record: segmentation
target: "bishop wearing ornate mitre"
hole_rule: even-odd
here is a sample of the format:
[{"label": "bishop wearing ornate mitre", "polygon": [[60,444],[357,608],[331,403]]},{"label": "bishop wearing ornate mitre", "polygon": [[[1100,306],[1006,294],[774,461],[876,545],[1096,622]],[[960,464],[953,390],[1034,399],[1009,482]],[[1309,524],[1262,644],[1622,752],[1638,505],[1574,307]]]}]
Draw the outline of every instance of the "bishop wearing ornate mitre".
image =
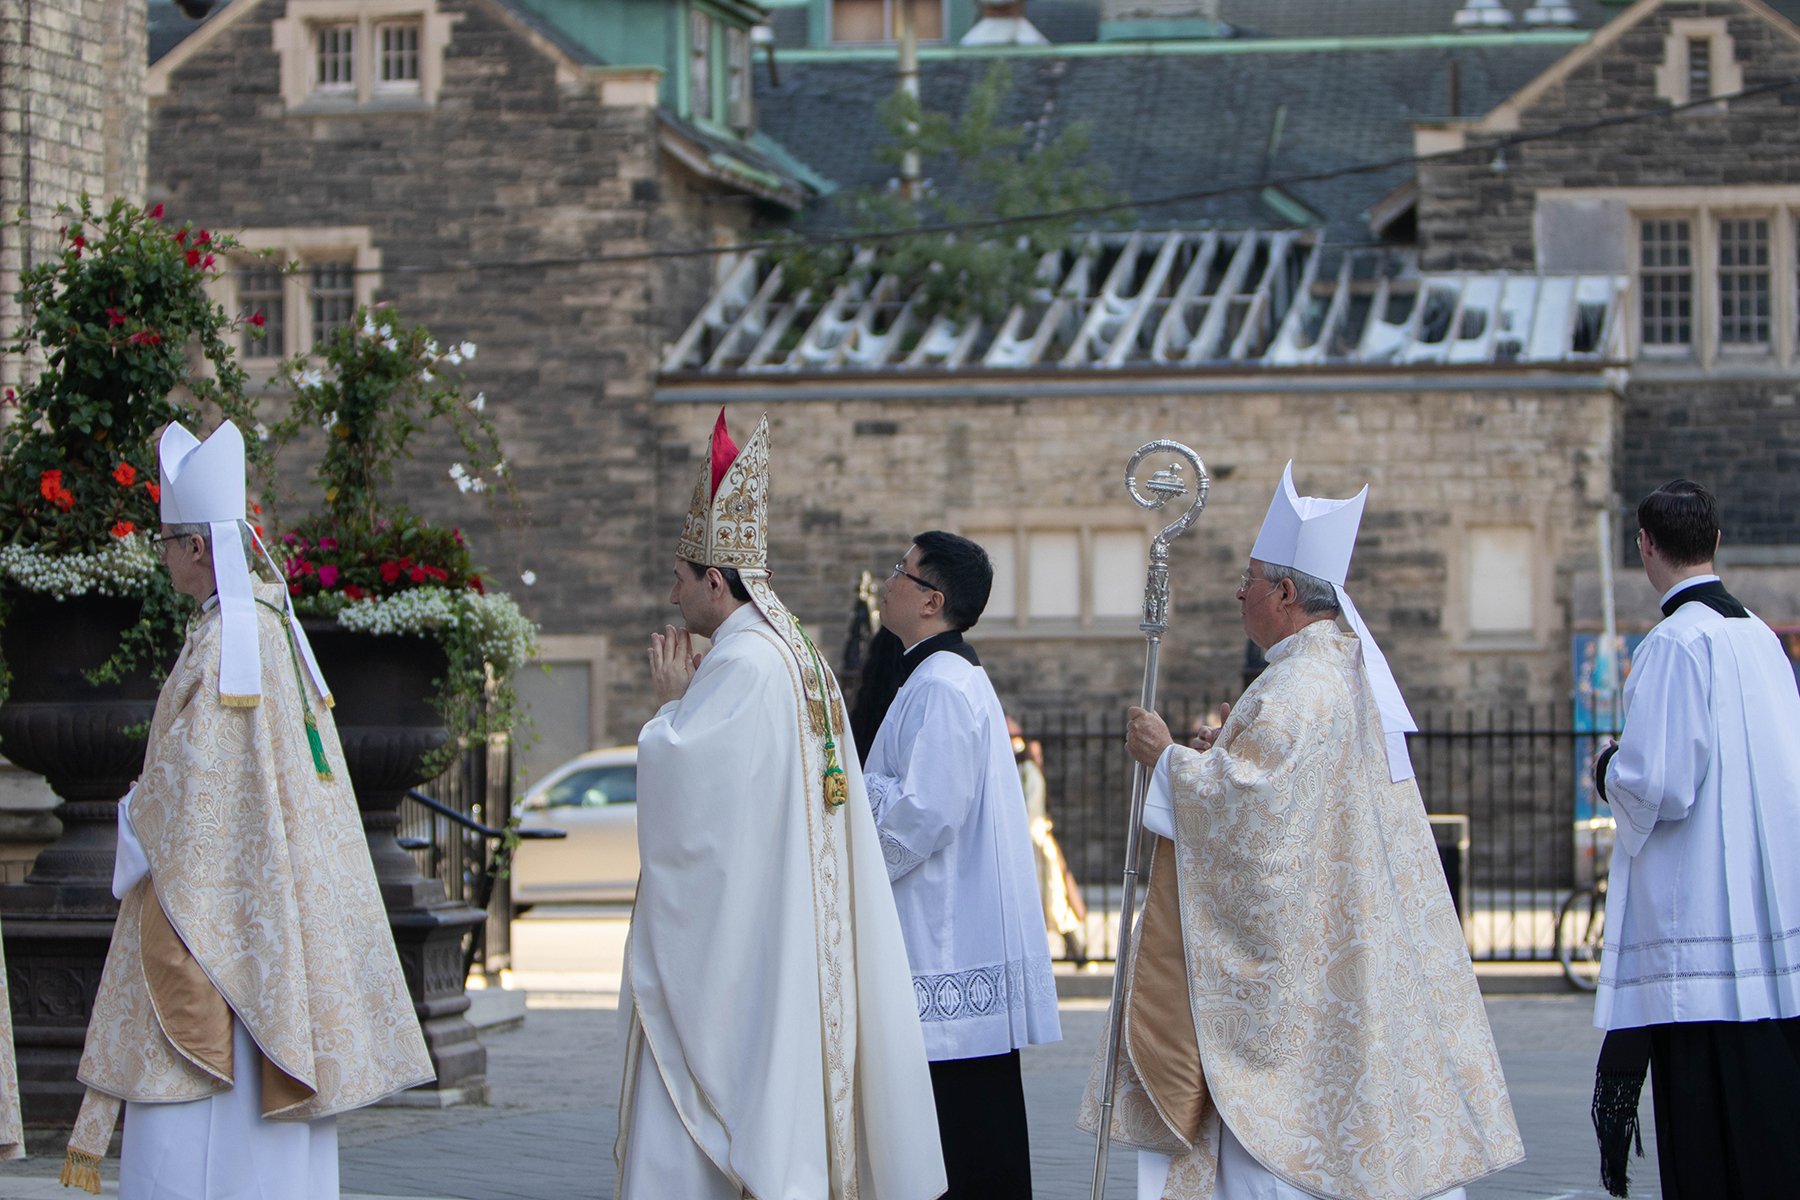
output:
[{"label": "bishop wearing ornate mitre", "polygon": [[78,1071],[87,1091],[67,1152],[62,1181],[100,1192],[99,1167],[124,1106],[119,1192],[122,1200],[189,1200],[230,1194],[277,1200],[334,1200],[339,1194],[335,1115],[434,1078],[398,959],[329,708],[331,696],[281,584],[252,576],[250,555],[268,559],[246,517],[244,442],[228,421],[202,443],[180,426],[167,427],[160,443],[162,529],[156,543],[176,590],[201,602],[152,719],[143,774],[119,807],[119,841],[113,889],[121,904]]},{"label": "bishop wearing ornate mitre", "polygon": [[[1133,708],[1128,738],[1133,757],[1155,769],[1143,824],[1155,845],[1144,908],[1134,934],[1112,1137],[1139,1148],[1139,1200],[1407,1200],[1464,1194],[1461,1186],[1522,1159],[1523,1151],[1474,975],[1408,759],[1404,735],[1415,727],[1386,661],[1343,586],[1368,489],[1347,501],[1298,496],[1288,464],[1236,593],[1247,633],[1270,665],[1197,748],[1175,746],[1157,714]],[[1099,1120],[1098,1067],[1082,1109],[1086,1128]]]},{"label": "bishop wearing ornate mitre", "polygon": [[[621,997],[625,1044],[617,1142],[618,1194],[628,1200],[931,1200],[946,1188],[932,1088],[895,904],[838,685],[806,633],[768,584],[769,427],[765,418],[741,450],[730,440],[721,411],[676,551],[670,597],[684,623],[652,637],[648,661],[658,711],[640,733],[638,779],[640,874]],[[704,656],[693,654],[695,636],[711,639]]]}]

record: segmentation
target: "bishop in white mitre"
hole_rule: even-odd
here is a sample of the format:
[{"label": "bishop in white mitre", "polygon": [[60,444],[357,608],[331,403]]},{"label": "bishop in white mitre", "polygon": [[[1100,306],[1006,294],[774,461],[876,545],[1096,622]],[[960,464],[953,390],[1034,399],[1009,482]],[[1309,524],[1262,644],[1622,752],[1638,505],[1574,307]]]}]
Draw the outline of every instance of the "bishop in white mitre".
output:
[{"label": "bishop in white mitre", "polygon": [[[1133,936],[1111,1136],[1139,1149],[1139,1200],[1412,1200],[1463,1196],[1462,1186],[1522,1159],[1523,1150],[1470,962],[1407,754],[1404,734],[1415,727],[1384,657],[1343,587],[1368,490],[1347,501],[1298,496],[1288,464],[1237,591],[1246,632],[1265,652],[1269,666],[1197,748],[1175,746],[1157,714],[1133,708],[1128,739],[1133,757],[1155,769],[1144,823],[1154,846],[1143,910]],[[1098,1128],[1100,1065],[1083,1104],[1083,1127]]]},{"label": "bishop in white mitre", "polygon": [[[641,865],[621,997],[625,1044],[617,1142],[618,1194],[628,1200],[931,1200],[946,1188],[930,1078],[895,904],[838,685],[802,627],[768,585],[767,540],[769,435],[766,417],[739,452],[720,413],[678,546],[671,595],[685,626],[652,637],[651,682],[661,707],[639,735],[638,826]],[[694,636],[709,637],[712,646],[695,664]]]},{"label": "bishop in white mitre", "polygon": [[[331,698],[279,578],[246,520],[244,442],[228,421],[204,442],[172,424],[160,439],[162,556],[176,590],[202,602],[156,704],[141,779],[121,804],[113,890],[121,903],[78,1071],[87,1090],[67,1152],[62,1182],[100,1192],[100,1166],[123,1105],[120,1200],[191,1200],[252,1195],[261,1200],[334,1200],[339,1194],[335,1115],[433,1079],[432,1067],[396,953],[329,707]],[[268,563],[269,580],[252,577],[249,553]]]}]

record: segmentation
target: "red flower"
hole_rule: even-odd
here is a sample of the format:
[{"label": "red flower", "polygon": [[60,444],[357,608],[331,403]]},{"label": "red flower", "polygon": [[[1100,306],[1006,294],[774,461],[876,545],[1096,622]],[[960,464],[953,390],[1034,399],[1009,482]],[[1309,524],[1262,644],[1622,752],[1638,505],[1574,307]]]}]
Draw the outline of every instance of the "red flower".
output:
[{"label": "red flower", "polygon": [[73,246],[78,250],[85,247],[85,238],[79,234],[70,239]]},{"label": "red flower", "polygon": [[193,249],[189,249],[186,253],[186,265],[191,268],[198,267],[202,256],[200,251]]},{"label": "red flower", "polygon": [[74,506],[74,495],[63,485],[61,469],[51,469],[43,472],[40,478],[40,496],[65,511],[69,511]]},{"label": "red flower", "polygon": [[263,526],[259,524],[252,527],[259,540],[265,538],[265,531]]},{"label": "red flower", "polygon": [[215,257],[211,254],[206,254],[201,264],[202,269],[211,269],[215,262]]},{"label": "red flower", "polygon": [[383,583],[392,584],[398,580],[402,569],[399,563],[392,561],[386,561],[381,564],[379,570]]},{"label": "red flower", "polygon": [[9,405],[17,403],[17,393],[14,388],[8,387],[4,389],[3,403]]},{"label": "red flower", "polygon": [[163,204],[159,202],[146,214],[149,218],[155,220],[161,220],[164,214],[164,208]]},{"label": "red flower", "polygon": [[423,566],[419,568],[428,577],[435,582],[442,583],[447,582],[448,576],[447,571],[441,568],[430,566]]},{"label": "red flower", "polygon": [[127,319],[124,314],[113,308],[109,308],[104,311],[109,320],[109,327],[115,327],[124,324]]},{"label": "red flower", "polygon": [[153,482],[147,482],[145,486],[148,494],[153,503],[160,504],[160,485]]},{"label": "red flower", "polygon": [[265,326],[265,316],[260,312],[253,312],[248,319],[249,324],[256,328],[261,329]]},{"label": "red flower", "polygon": [[196,245],[206,245],[210,243],[211,239],[210,234],[204,229],[200,229],[196,236]]},{"label": "red flower", "polygon": [[120,462],[112,473],[112,478],[122,487],[130,487],[136,482],[137,474],[135,468],[127,462]]},{"label": "red flower", "polygon": [[121,520],[113,525],[110,532],[116,539],[122,539],[135,532],[135,525],[131,522]]},{"label": "red flower", "polygon": [[427,578],[427,573],[426,568],[419,566],[415,566],[408,571],[408,576],[411,581],[416,584],[421,584],[425,582]]},{"label": "red flower", "polygon": [[178,244],[185,244],[188,236],[188,229],[184,227],[175,236],[174,241]]},{"label": "red flower", "polygon": [[359,600],[365,597],[367,593],[360,586],[353,584],[346,586],[343,590],[345,596],[352,601]]},{"label": "red flower", "polygon": [[481,578],[479,575],[471,575],[468,579],[467,583],[469,587],[481,594],[485,595],[485,587]]},{"label": "red flower", "polygon": [[297,582],[291,582],[288,587],[290,595],[297,597],[301,595],[303,590],[301,584]]},{"label": "red flower", "polygon": [[159,344],[161,340],[159,332],[143,330],[132,334],[127,340],[129,344],[152,346]]},{"label": "red flower", "polygon": [[259,515],[263,512],[262,507],[259,502],[252,501],[250,505],[252,512]]}]

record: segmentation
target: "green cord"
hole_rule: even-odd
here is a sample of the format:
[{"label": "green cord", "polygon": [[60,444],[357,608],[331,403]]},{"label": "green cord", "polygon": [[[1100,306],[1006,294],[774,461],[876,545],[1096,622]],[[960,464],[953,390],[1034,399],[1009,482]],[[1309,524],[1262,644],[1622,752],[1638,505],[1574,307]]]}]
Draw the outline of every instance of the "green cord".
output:
[{"label": "green cord", "polygon": [[284,610],[258,597],[256,602],[278,615],[284,625],[285,640],[288,647],[304,716],[307,738],[318,777],[323,780],[332,779],[332,772],[307,695],[304,676],[291,632],[286,629],[287,615]]},{"label": "green cord", "polygon": [[829,691],[826,686],[827,675],[820,655],[798,620],[789,613],[795,628],[814,659],[821,695],[821,706],[824,714],[825,736],[824,748],[826,763],[823,775],[827,807],[834,809],[841,807],[848,799],[847,779],[838,760],[836,746],[831,725],[831,707]]}]

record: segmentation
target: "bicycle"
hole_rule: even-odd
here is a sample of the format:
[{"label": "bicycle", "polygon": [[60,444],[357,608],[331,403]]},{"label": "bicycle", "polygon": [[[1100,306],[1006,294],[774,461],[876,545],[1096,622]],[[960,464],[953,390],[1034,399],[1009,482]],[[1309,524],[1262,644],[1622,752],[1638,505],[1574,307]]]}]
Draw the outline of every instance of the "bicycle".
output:
[{"label": "bicycle", "polygon": [[1595,991],[1599,980],[1605,933],[1605,914],[1611,845],[1615,824],[1612,818],[1602,817],[1576,823],[1593,836],[1596,878],[1593,884],[1575,890],[1563,903],[1558,913],[1554,934],[1553,952],[1569,985],[1583,991]]}]

